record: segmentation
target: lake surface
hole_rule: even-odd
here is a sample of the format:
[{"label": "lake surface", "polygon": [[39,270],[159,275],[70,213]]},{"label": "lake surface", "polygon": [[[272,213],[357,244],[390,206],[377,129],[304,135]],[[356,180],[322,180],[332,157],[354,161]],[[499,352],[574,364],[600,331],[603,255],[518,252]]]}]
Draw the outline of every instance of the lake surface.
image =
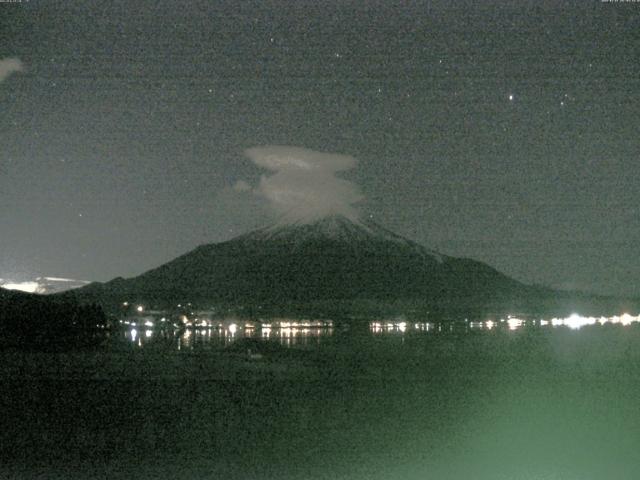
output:
[{"label": "lake surface", "polygon": [[[496,322],[441,324],[398,320],[369,322],[349,328],[336,325],[321,327],[271,325],[269,331],[234,320],[223,327],[188,329],[177,333],[130,325],[103,350],[62,354],[0,352],[1,406],[4,420],[0,433],[0,478],[105,478],[370,479],[636,479],[640,467],[640,326],[633,316],[592,319],[574,316],[567,319],[530,320],[514,318]],[[248,337],[271,343],[261,359],[250,360],[243,348],[231,348]]]}]

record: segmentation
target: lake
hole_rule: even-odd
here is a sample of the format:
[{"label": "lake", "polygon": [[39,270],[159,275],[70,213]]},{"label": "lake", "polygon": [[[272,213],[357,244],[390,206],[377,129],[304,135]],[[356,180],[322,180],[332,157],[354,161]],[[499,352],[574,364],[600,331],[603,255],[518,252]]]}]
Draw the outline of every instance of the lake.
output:
[{"label": "lake", "polygon": [[[333,323],[323,326],[297,325],[305,321],[283,320],[267,329],[234,318],[214,328],[187,329],[176,333],[146,326],[126,326],[105,349],[68,353],[30,353],[7,351],[0,353],[2,427],[0,431],[0,478],[86,478],[389,479],[635,479],[640,468],[640,327],[635,316],[596,319],[573,317],[545,320],[510,318],[488,322],[439,323],[379,320],[346,327]],[[247,351],[262,352],[262,358],[250,358]]]}]

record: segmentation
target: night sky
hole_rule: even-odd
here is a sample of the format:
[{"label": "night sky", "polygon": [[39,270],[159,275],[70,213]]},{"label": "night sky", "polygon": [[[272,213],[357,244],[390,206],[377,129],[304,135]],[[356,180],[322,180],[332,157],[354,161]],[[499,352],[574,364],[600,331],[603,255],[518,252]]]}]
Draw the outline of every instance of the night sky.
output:
[{"label": "night sky", "polygon": [[25,0],[0,6],[0,278],[22,280],[43,275],[102,281],[139,274],[202,244],[221,241],[272,221],[276,214],[255,189],[269,172],[246,155],[247,149],[268,145],[287,145],[355,157],[357,166],[335,174],[359,186],[361,215],[443,253],[481,260],[522,281],[603,293],[640,295],[640,220],[638,181],[640,174],[640,3],[533,1],[496,2],[284,1],[131,1],[121,2]]}]

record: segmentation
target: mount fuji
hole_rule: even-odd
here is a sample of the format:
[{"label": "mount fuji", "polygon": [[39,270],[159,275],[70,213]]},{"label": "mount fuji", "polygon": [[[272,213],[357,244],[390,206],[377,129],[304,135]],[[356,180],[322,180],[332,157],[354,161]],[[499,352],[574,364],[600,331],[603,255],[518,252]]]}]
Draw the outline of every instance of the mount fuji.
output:
[{"label": "mount fuji", "polygon": [[253,231],[225,242],[203,245],[161,266],[129,279],[117,278],[107,283],[94,283],[73,292],[81,299],[97,302],[107,307],[125,302],[138,302],[163,307],[189,301],[196,305],[222,305],[283,308],[291,305],[324,306],[324,310],[357,303],[370,305],[413,304],[425,310],[452,307],[487,306],[530,296],[536,289],[510,278],[489,266],[474,260],[443,255],[385,229],[373,222],[334,215],[314,220],[278,224]]}]

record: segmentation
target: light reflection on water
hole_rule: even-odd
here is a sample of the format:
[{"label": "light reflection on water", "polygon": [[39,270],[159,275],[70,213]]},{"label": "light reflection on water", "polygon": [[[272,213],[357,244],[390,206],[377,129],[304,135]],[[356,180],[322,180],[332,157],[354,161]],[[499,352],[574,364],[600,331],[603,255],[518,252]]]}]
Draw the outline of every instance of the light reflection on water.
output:
[{"label": "light reflection on water", "polygon": [[[169,330],[158,330],[146,327],[143,331],[133,327],[124,331],[124,339],[140,347],[158,340],[170,341],[178,350],[191,349],[198,347],[222,348],[241,338],[255,338],[267,341],[275,341],[286,347],[298,347],[317,346],[334,334],[333,321],[273,321],[264,323],[234,319],[233,321],[221,322],[215,326]],[[635,316],[626,314],[607,317],[587,317],[574,314],[564,318],[539,319],[510,316],[494,320],[445,322],[412,322],[401,320],[372,321],[368,323],[368,330],[371,335],[405,336],[403,335],[462,333],[473,331],[514,331],[527,327],[537,327],[550,328],[567,327],[571,329],[579,329],[586,326],[613,324],[627,326],[640,321],[640,315]]]},{"label": "light reflection on water", "polygon": [[452,332],[460,332],[478,330],[484,330],[488,331],[498,329],[513,331],[528,327],[567,327],[571,329],[579,329],[585,326],[595,325],[616,324],[627,326],[633,323],[640,322],[640,315],[634,316],[626,313],[619,316],[603,317],[587,317],[574,314],[564,318],[540,319],[515,317],[511,316],[494,320],[478,321],[428,322],[380,321],[369,322],[369,331],[374,334],[401,334],[413,332],[443,333]]},{"label": "light reflection on water", "polygon": [[275,341],[287,347],[295,347],[316,346],[333,334],[333,326],[326,325],[321,327],[317,326],[263,326],[257,325],[253,322],[246,322],[238,321],[223,327],[191,328],[169,331],[158,331],[151,329],[147,329],[142,332],[133,327],[124,331],[124,338],[131,343],[140,347],[155,341],[162,340],[170,342],[179,350],[203,347],[214,348],[224,348],[240,338],[257,338],[267,341]]}]

